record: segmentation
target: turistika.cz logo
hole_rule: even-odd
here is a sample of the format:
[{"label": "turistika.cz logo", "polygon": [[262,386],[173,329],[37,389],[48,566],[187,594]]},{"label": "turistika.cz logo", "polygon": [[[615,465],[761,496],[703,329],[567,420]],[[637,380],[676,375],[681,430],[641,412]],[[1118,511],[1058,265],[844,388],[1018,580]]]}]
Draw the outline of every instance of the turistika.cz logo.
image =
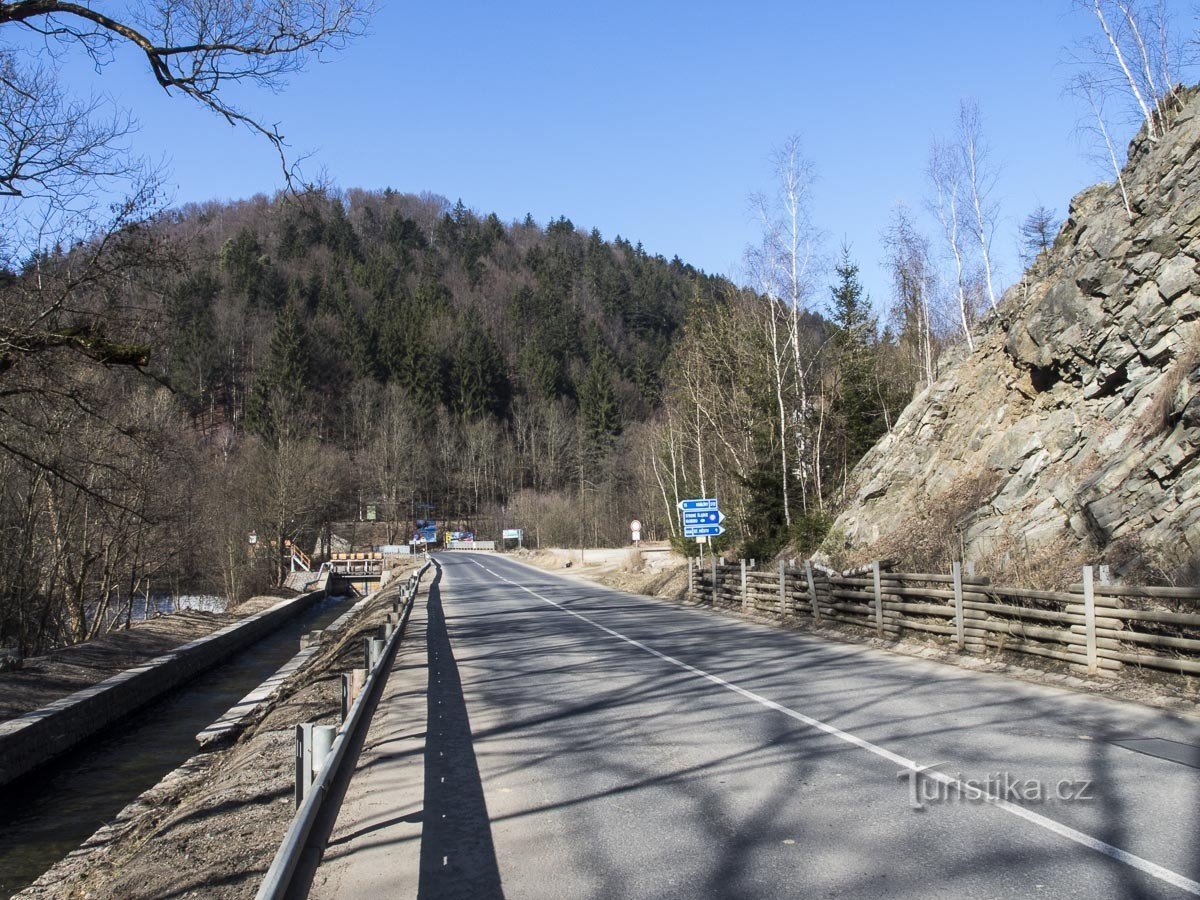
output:
[{"label": "turistika.cz logo", "polygon": [[960,801],[979,803],[989,803],[1000,801],[1024,805],[1050,803],[1088,802],[1094,799],[1093,782],[1089,779],[1065,779],[1054,782],[1020,778],[1006,772],[990,773],[981,778],[964,778],[961,772],[953,776],[938,770],[939,764],[901,770],[896,776],[901,780],[907,780],[909,805],[916,810],[924,810],[930,804]]}]

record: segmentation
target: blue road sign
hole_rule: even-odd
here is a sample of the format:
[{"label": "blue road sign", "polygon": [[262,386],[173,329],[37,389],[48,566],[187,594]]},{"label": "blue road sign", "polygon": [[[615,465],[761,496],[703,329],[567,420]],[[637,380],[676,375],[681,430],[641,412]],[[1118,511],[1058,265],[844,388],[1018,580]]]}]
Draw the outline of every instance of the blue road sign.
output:
[{"label": "blue road sign", "polygon": [[683,523],[684,526],[698,525],[713,525],[720,524],[726,519],[725,515],[718,510],[711,510],[709,511],[686,511],[682,513]]},{"label": "blue road sign", "polygon": [[724,526],[718,525],[684,525],[684,536],[689,538],[700,537],[714,537],[723,534],[725,531]]},{"label": "blue road sign", "polygon": [[714,498],[700,498],[696,499],[688,499],[679,501],[678,508],[683,511],[708,510],[717,510],[718,506],[718,501]]}]

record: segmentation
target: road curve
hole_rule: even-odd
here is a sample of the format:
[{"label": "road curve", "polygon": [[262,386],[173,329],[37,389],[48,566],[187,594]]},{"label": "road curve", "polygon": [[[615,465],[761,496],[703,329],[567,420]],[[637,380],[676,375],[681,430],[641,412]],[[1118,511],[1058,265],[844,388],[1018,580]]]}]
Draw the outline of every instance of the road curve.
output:
[{"label": "road curve", "polygon": [[[1200,721],[1090,696],[835,642],[611,590],[486,554],[444,554],[424,615],[415,616],[313,887],[313,897],[532,898],[1033,897],[1144,898],[1200,896],[1200,769],[1113,744],[1128,738],[1158,738],[1185,755],[1200,744]],[[1001,802],[959,796],[943,782],[962,777]],[[914,789],[911,768],[937,765],[936,770]]]}]

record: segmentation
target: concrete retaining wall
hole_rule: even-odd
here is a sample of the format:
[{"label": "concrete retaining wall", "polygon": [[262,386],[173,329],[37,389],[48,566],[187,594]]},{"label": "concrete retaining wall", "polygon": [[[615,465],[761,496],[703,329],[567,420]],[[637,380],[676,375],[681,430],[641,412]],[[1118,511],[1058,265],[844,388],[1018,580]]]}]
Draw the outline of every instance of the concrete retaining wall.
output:
[{"label": "concrete retaining wall", "polygon": [[320,590],[282,601],[269,609],[232,624],[101,682],[62,698],[46,706],[0,724],[0,787],[57,756],[120,718],[261,638],[281,623],[310,607],[326,595]]}]

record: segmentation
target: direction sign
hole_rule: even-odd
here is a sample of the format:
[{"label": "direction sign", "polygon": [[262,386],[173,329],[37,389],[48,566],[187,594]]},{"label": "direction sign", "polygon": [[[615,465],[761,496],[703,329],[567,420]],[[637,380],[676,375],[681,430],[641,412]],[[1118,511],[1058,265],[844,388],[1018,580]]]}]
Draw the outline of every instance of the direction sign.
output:
[{"label": "direction sign", "polygon": [[726,519],[725,515],[718,510],[712,510],[710,511],[686,511],[682,513],[683,522],[684,526],[695,525],[711,525],[720,524]]},{"label": "direction sign", "polygon": [[684,537],[694,538],[695,537],[713,537],[721,535],[725,532],[725,528],[717,523],[713,525],[684,525]]},{"label": "direction sign", "polygon": [[718,510],[718,502],[716,498],[698,498],[682,500],[678,502],[678,509],[683,511],[704,510]]}]

